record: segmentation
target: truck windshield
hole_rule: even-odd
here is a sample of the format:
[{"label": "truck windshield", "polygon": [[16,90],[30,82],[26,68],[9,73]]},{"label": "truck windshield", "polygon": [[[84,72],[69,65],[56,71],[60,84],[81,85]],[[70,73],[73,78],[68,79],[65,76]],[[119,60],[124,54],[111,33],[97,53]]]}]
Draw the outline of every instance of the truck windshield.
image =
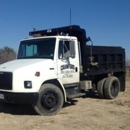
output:
[{"label": "truck windshield", "polygon": [[54,57],[55,41],[57,40],[54,38],[46,38],[42,39],[37,39],[29,40],[21,41],[18,53],[18,55],[17,59],[38,58],[42,58],[53,59]]}]

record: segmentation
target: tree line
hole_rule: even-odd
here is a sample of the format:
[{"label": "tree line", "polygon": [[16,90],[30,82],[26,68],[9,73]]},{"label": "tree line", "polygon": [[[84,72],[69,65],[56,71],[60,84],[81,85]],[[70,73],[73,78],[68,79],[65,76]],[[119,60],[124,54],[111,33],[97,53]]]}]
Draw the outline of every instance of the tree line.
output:
[{"label": "tree line", "polygon": [[0,49],[0,64],[5,63],[5,62],[10,61],[16,59],[16,51],[13,49],[9,47],[6,46]]},{"label": "tree line", "polygon": [[130,67],[130,57],[128,58],[127,56],[126,61],[126,67]]},{"label": "tree line", "polygon": [[[6,46],[0,49],[0,64],[5,63],[5,62],[10,61],[16,59],[16,55],[17,55],[16,51],[12,48]],[[126,61],[126,66],[129,67],[130,67],[130,57],[128,58],[127,56]]]}]

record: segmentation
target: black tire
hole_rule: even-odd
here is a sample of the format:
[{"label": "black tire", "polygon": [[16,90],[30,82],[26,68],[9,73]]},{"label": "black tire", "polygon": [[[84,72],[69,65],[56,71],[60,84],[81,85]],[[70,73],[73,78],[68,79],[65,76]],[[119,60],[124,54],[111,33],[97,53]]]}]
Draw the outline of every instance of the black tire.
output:
[{"label": "black tire", "polygon": [[57,114],[59,112],[63,105],[64,101],[63,94],[60,88],[59,89],[56,85],[52,84],[44,84],[41,88],[39,92],[39,98],[37,103],[34,107],[33,105],[35,111],[39,114],[42,115],[48,116]]},{"label": "black tire", "polygon": [[97,89],[98,95],[100,98],[104,98],[104,94],[103,89],[104,89],[103,86],[104,88],[104,83],[106,79],[105,77],[104,79],[100,80],[97,85]]},{"label": "black tire", "polygon": [[117,97],[120,90],[120,82],[117,77],[111,76],[107,78],[104,84],[104,95],[106,99],[113,99]]}]

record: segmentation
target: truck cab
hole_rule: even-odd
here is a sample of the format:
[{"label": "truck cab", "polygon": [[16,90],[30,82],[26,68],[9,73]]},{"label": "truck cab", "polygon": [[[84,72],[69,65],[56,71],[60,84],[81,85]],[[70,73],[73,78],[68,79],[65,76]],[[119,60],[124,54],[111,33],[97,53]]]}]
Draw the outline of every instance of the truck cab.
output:
[{"label": "truck cab", "polygon": [[[59,112],[65,102],[70,101],[74,98],[79,97],[86,95],[86,91],[92,90],[94,91],[98,91],[99,96],[104,97],[110,99],[116,98],[120,90],[124,91],[125,87],[124,74],[125,74],[123,56],[124,58],[124,50],[120,47],[116,47],[116,52],[110,51],[113,48],[107,48],[103,47],[99,49],[102,53],[98,55],[97,50],[98,47],[87,46],[86,44],[90,39],[86,37],[86,33],[85,30],[76,25],[64,27],[51,29],[30,32],[29,34],[32,38],[25,39],[20,42],[18,52],[17,59],[0,65],[0,102],[3,103],[31,104],[37,113],[41,115],[53,115]],[[109,54],[112,59],[112,63],[109,64],[113,66],[112,68],[108,67],[109,63],[106,60],[102,61],[100,59],[109,57]],[[119,66],[117,71],[116,66]],[[106,49],[104,52],[101,50]]]}]

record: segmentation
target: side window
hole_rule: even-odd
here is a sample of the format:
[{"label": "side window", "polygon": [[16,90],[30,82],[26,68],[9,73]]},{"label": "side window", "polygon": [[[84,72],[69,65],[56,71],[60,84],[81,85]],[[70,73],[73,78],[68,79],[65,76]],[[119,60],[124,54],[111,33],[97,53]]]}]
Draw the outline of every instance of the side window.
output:
[{"label": "side window", "polygon": [[74,42],[72,41],[60,41],[59,44],[59,50],[58,55],[59,59],[67,58],[70,57],[74,58],[75,56],[75,49]]},{"label": "side window", "polygon": [[59,45],[58,58],[61,59],[63,58],[63,41],[61,41],[60,40]]}]

